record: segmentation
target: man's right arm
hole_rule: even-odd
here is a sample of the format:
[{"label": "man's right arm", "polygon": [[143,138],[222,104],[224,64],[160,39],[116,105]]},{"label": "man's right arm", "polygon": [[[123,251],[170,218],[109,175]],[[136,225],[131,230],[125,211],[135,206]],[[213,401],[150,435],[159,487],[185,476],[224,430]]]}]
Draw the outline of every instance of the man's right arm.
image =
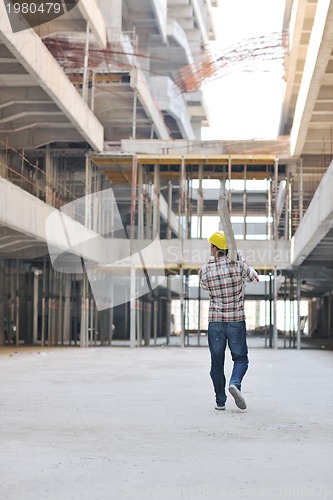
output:
[{"label": "man's right arm", "polygon": [[253,267],[249,266],[245,260],[242,261],[243,267],[242,273],[245,281],[250,282],[254,281],[259,282],[259,278],[258,274],[254,269]]}]

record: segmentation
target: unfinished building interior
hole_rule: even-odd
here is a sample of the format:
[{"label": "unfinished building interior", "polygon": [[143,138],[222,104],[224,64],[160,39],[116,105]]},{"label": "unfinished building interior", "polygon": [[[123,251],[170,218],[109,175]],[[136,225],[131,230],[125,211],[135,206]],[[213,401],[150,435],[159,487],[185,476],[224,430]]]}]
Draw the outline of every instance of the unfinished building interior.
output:
[{"label": "unfinished building interior", "polygon": [[[260,273],[260,284],[246,286],[248,328],[259,336],[264,347],[300,348],[308,342],[331,345],[333,333],[333,54],[333,3],[320,0],[286,0],[282,33],[254,40],[236,50],[213,55],[207,48],[215,36],[213,17],[218,0],[82,0],[62,18],[14,33],[2,3],[0,13],[0,344],[56,346],[61,345],[96,346],[203,345],[205,341],[208,296],[199,287],[198,270],[209,257],[208,233],[218,229],[217,202],[220,191],[226,193],[237,246]],[[201,85],[246,58],[277,58],[283,55],[285,63],[285,95],[281,113],[280,136],[274,140],[201,141],[201,129],[209,120]]]}]

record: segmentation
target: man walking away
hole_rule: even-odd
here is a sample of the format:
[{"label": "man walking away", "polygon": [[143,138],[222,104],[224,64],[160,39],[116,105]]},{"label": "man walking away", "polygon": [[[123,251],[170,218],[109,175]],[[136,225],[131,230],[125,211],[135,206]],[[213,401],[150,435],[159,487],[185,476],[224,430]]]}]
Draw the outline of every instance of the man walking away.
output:
[{"label": "man walking away", "polygon": [[211,253],[212,257],[199,271],[200,286],[210,294],[208,337],[208,341],[211,357],[211,369],[210,374],[214,387],[216,399],[215,409],[224,411],[227,398],[225,391],[226,380],[224,370],[225,353],[227,342],[230,350],[233,362],[233,369],[229,385],[229,392],[233,397],[238,408],[246,410],[246,403],[241,391],[241,384],[248,367],[248,351],[246,339],[246,329],[244,309],[244,282],[259,281],[257,272],[243,260],[239,251],[237,263],[232,262],[228,256],[228,247],[224,231],[216,231],[208,240],[211,244]]}]

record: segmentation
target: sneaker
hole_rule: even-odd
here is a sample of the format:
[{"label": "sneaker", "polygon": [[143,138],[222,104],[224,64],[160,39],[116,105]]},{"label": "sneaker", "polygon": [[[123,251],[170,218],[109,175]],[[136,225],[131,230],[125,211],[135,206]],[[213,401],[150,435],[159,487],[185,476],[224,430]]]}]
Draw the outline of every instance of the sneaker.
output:
[{"label": "sneaker", "polygon": [[221,406],[216,404],[215,409],[218,410],[225,410],[225,405]]},{"label": "sneaker", "polygon": [[234,385],[230,385],[229,387],[229,391],[232,396],[234,397],[236,406],[241,409],[244,410],[245,410],[247,406],[245,400],[242,395],[240,390]]}]

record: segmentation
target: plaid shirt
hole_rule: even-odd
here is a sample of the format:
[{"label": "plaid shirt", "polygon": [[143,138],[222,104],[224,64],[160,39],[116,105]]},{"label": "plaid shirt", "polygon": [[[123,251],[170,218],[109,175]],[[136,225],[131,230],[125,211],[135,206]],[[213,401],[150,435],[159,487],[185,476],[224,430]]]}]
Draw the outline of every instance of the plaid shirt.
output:
[{"label": "plaid shirt", "polygon": [[230,258],[226,257],[214,258],[213,256],[199,271],[200,285],[205,290],[207,290],[210,296],[210,303],[208,319],[209,322],[232,322],[245,320],[244,307],[244,281],[251,282],[258,277],[257,272],[244,261],[238,261],[232,264]]}]

